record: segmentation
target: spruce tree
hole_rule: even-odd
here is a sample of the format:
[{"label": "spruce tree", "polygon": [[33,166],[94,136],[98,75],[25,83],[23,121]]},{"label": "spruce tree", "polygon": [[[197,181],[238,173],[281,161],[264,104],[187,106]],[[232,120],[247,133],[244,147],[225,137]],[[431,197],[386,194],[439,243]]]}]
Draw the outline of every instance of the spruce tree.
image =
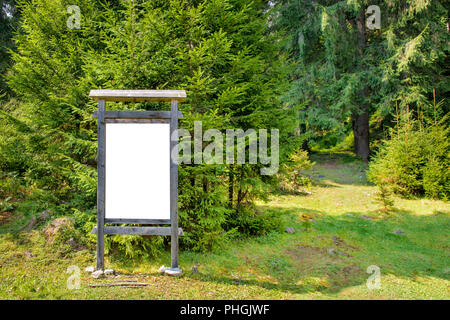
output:
[{"label": "spruce tree", "polygon": [[9,89],[5,80],[6,73],[11,64],[11,59],[9,51],[14,49],[13,34],[17,27],[20,16],[20,11],[17,9],[15,0],[2,0],[0,3],[0,99],[6,98],[6,94],[11,94],[10,89]]},{"label": "spruce tree", "polygon": [[[279,98],[286,88],[287,68],[280,50],[278,34],[269,31],[267,5],[266,1],[234,0],[190,1],[122,1],[112,2],[92,1],[35,0],[22,4],[23,15],[22,30],[17,36],[18,52],[13,56],[14,64],[8,82],[20,98],[20,103],[10,113],[10,122],[19,121],[33,138],[23,142],[29,160],[23,173],[37,188],[54,196],[56,202],[68,201],[79,209],[91,210],[95,203],[96,179],[96,122],[91,116],[97,105],[87,97],[90,89],[183,89],[187,91],[187,101],[179,106],[185,118],[179,126],[192,132],[194,121],[203,121],[203,130],[211,128],[222,130],[231,128],[254,129],[281,128],[281,145],[290,138],[292,118],[284,110]],[[262,177],[259,172],[260,166],[247,164],[239,165],[216,164],[188,165],[180,165],[180,222],[189,235],[183,238],[184,244],[196,250],[205,250],[219,243],[235,226],[229,218],[240,214],[243,204],[251,204],[253,200],[266,194],[267,183],[274,177]],[[80,29],[67,29],[67,5],[78,4],[82,15]],[[135,110],[154,110],[168,107],[153,103],[108,104],[108,108]],[[117,243],[124,245],[123,239],[117,239]]]},{"label": "spruce tree", "polygon": [[[448,79],[445,75],[445,57],[448,52],[449,37],[447,16],[448,12],[442,1],[365,1],[360,0],[348,1],[299,1],[283,0],[278,2],[278,14],[275,19],[277,28],[285,31],[288,41],[286,49],[297,64],[296,72],[292,75],[293,85],[286,98],[291,105],[300,109],[300,129],[314,137],[318,137],[333,134],[343,138],[350,127],[354,138],[355,153],[367,161],[369,154],[369,122],[380,119],[391,120],[396,101],[401,108],[422,109],[430,110],[433,88],[437,90],[437,95],[441,100],[448,92]],[[381,24],[379,29],[368,29],[366,23],[371,14],[365,14],[369,5],[377,5],[380,9]]]}]

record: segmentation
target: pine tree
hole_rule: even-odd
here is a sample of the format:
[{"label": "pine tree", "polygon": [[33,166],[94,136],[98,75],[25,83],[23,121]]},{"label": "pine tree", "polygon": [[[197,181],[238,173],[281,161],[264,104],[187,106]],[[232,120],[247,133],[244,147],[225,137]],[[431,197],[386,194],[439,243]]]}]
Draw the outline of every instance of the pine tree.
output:
[{"label": "pine tree", "polygon": [[6,71],[10,67],[11,61],[9,50],[13,50],[15,46],[13,40],[12,42],[13,33],[17,27],[20,16],[20,11],[17,9],[15,0],[2,0],[0,3],[0,100],[2,97],[2,95],[10,94],[10,91],[6,83],[5,79]]},{"label": "pine tree", "polygon": [[[369,124],[372,117],[392,119],[391,115],[396,101],[403,109],[408,105],[413,109],[426,108],[431,100],[433,87],[438,91],[437,95],[442,98],[448,91],[448,77],[445,77],[445,59],[449,37],[447,17],[448,12],[441,1],[360,1],[298,1],[284,0],[278,2],[278,14],[275,24],[277,28],[285,30],[288,41],[286,49],[297,63],[296,72],[292,75],[293,85],[286,98],[291,104],[301,109],[300,129],[317,137],[333,134],[343,139],[350,127],[354,138],[355,153],[367,161],[369,154]],[[381,28],[373,30],[366,28],[366,20],[369,16],[364,13],[369,5],[378,5],[381,13]]]},{"label": "pine tree", "polygon": [[[94,206],[96,182],[96,124],[91,115],[97,106],[87,96],[90,89],[183,89],[187,91],[187,101],[179,106],[185,117],[180,126],[192,132],[194,121],[203,121],[203,129],[254,128],[281,128],[281,144],[291,137],[292,120],[284,110],[279,98],[286,87],[287,71],[283,56],[279,51],[279,39],[277,33],[269,32],[266,1],[234,0],[192,1],[185,0],[157,1],[125,1],[110,3],[91,1],[77,1],[82,13],[81,28],[72,30],[66,27],[66,2],[61,0],[34,0],[32,4],[23,4],[24,19],[21,26],[24,31],[17,36],[18,52],[13,57],[15,63],[8,81],[22,101],[11,113],[32,132],[34,138],[23,143],[31,160],[23,174],[41,189],[49,190],[58,200],[81,201],[86,208]],[[227,223],[232,215],[236,216],[244,204],[266,195],[267,183],[274,179],[259,175],[259,165],[189,164],[180,166],[180,220],[188,235],[181,240],[193,249],[204,250],[219,244],[233,224]],[[108,106],[115,109],[148,110],[160,109],[168,106],[152,103],[118,104]],[[116,239],[123,246],[123,239]]]}]

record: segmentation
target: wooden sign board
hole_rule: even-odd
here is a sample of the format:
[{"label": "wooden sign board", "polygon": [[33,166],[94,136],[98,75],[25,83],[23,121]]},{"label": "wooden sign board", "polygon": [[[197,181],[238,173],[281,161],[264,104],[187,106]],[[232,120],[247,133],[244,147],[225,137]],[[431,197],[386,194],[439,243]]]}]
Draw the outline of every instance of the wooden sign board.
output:
[{"label": "wooden sign board", "polygon": [[[171,235],[171,267],[165,271],[172,275],[182,272],[178,265],[178,236],[183,235],[183,231],[178,226],[178,167],[171,154],[177,154],[177,139],[178,119],[183,117],[178,110],[178,102],[186,99],[185,90],[91,90],[90,97],[98,101],[99,109],[92,115],[98,119],[98,168],[97,195],[97,226],[91,231],[97,235],[97,270],[104,270],[104,234]],[[171,101],[171,111],[105,111],[105,101]],[[114,224],[134,224],[145,225],[170,224],[170,227],[118,226],[105,226],[105,223]]]},{"label": "wooden sign board", "polygon": [[105,219],[123,219],[134,220],[141,219],[170,220],[170,125],[166,123],[106,123],[106,147],[105,151],[106,157],[105,169],[106,173],[105,198]]}]

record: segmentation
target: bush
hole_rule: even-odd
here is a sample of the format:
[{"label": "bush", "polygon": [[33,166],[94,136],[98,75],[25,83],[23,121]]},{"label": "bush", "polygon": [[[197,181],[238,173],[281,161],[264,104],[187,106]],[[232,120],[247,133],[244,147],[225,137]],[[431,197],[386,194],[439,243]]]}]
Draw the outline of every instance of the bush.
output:
[{"label": "bush", "polygon": [[0,171],[22,173],[28,169],[30,165],[30,159],[26,145],[27,139],[26,135],[22,132],[23,128],[20,123],[16,122],[0,109]]},{"label": "bush", "polygon": [[376,195],[376,196],[375,200],[382,204],[382,211],[385,213],[392,211],[394,205],[394,201],[392,197],[392,193],[388,185],[384,183],[382,183],[378,185],[379,191]]},{"label": "bush", "polygon": [[109,237],[105,237],[105,253],[119,253],[131,258],[142,257],[144,258],[157,256],[161,251],[163,247],[164,239],[163,237],[150,236],[130,235],[116,235]]},{"label": "bush", "polygon": [[450,147],[448,139],[449,129],[445,117],[440,121],[429,123],[412,119],[410,113],[405,112],[399,118],[396,128],[390,130],[390,139],[385,141],[370,165],[367,178],[379,186],[389,186],[393,192],[406,197],[410,196],[425,195],[435,198],[448,199],[449,193],[449,155]]},{"label": "bush", "polygon": [[257,211],[253,204],[243,204],[238,209],[229,219],[227,222],[227,229],[236,230],[240,234],[244,236],[260,236],[268,234],[275,231],[282,231],[282,226],[281,219],[278,213],[272,212],[265,213]]},{"label": "bush", "polygon": [[426,196],[433,198],[437,198],[447,200],[450,193],[450,186],[449,169],[447,165],[438,159],[432,156],[425,167],[423,173],[423,185]]},{"label": "bush", "polygon": [[185,233],[180,239],[181,246],[188,248],[194,251],[203,252],[217,248],[226,243],[228,236],[223,227],[228,215],[232,211],[228,207],[226,202],[224,186],[221,181],[223,172],[221,172],[223,168],[219,165],[203,166],[187,166],[180,166],[179,185],[179,219],[180,225]]},{"label": "bush", "polygon": [[[89,89],[96,88],[134,89],[163,88],[186,89],[188,100],[179,106],[184,116],[179,127],[192,132],[194,121],[202,120],[204,129],[241,129],[285,128],[294,125],[295,120],[285,114],[287,106],[280,108],[281,94],[286,88],[289,65],[284,54],[280,54],[279,34],[267,32],[268,21],[261,1],[197,1],[188,6],[179,1],[111,2],[79,0],[78,4],[83,8],[83,27],[75,32],[66,27],[66,2],[59,0],[36,0],[20,3],[21,23],[15,39],[18,44],[16,53],[12,54],[13,65],[8,75],[9,86],[20,98],[17,103],[0,114],[0,169],[6,172],[17,171],[33,198],[46,205],[58,206],[67,211],[74,207],[81,212],[95,210],[96,181],[97,125],[91,115],[97,106],[88,96]],[[240,203],[260,199],[267,194],[263,189],[270,179],[259,174],[260,165],[233,166],[204,164],[193,166],[179,165],[179,203],[180,225],[186,232],[179,242],[183,247],[198,251],[206,251],[224,243],[232,231],[223,229],[227,219]],[[163,241],[137,236],[107,237],[105,247],[112,251],[124,251],[128,256],[145,255],[149,251],[163,246]],[[128,110],[160,110],[162,105],[158,103],[131,103],[113,106]],[[81,213],[77,223],[88,235],[92,222]],[[218,26],[217,16],[218,9],[224,18]],[[290,139],[290,130],[280,138]],[[186,25],[186,19],[196,23]]]},{"label": "bush", "polygon": [[[164,246],[164,238],[162,237],[131,235],[116,235],[112,236],[105,236],[105,253],[118,254],[131,258],[142,257],[144,258],[157,256],[160,253]],[[96,209],[90,209],[83,211],[74,208],[73,211],[77,230],[82,230],[80,237],[84,242],[94,244],[96,243],[96,235],[90,233],[96,225]]]},{"label": "bush", "polygon": [[22,198],[24,189],[23,185],[23,181],[16,176],[18,175],[13,172],[5,173],[0,171],[0,199],[11,198],[9,199],[16,198]]},{"label": "bush", "polygon": [[309,159],[307,151],[300,149],[295,153],[291,155],[286,163],[282,164],[278,176],[279,183],[278,184],[278,189],[282,192],[293,193],[297,193],[301,192],[301,189],[306,187],[307,188],[311,186],[311,180],[309,176],[306,176],[301,173],[302,170],[307,170],[311,169],[314,164]]}]

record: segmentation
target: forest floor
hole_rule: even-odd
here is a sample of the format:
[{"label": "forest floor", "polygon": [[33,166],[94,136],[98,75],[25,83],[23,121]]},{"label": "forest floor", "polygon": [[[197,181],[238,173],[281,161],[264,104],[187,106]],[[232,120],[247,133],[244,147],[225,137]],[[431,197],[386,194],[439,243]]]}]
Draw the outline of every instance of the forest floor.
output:
[{"label": "forest floor", "polygon": [[[107,267],[113,268],[120,274],[119,278],[95,280],[83,269],[94,264],[94,250],[80,250],[68,256],[56,256],[42,241],[41,230],[18,233],[8,232],[8,228],[3,226],[0,231],[0,299],[284,299],[450,299],[450,293],[450,203],[426,199],[395,199],[395,211],[390,214],[380,213],[380,205],[374,201],[376,187],[367,183],[365,175],[365,165],[344,154],[321,154],[312,155],[316,165],[308,173],[314,181],[309,193],[302,195],[276,195],[269,203],[259,203],[260,210],[280,212],[285,227],[295,227],[295,233],[274,233],[235,242],[226,248],[216,252],[205,254],[182,251],[180,255],[180,265],[184,272],[179,278],[159,275],[159,266],[170,264],[170,253],[166,252],[153,259],[142,260],[106,258]],[[137,288],[105,287],[89,288],[89,284],[119,281],[144,281],[148,286]],[[67,283],[71,273],[66,270],[74,265],[81,269],[81,289],[68,289]],[[379,288],[369,288],[366,282],[372,283],[378,269],[381,275]],[[191,271],[196,264],[198,273]]]}]

